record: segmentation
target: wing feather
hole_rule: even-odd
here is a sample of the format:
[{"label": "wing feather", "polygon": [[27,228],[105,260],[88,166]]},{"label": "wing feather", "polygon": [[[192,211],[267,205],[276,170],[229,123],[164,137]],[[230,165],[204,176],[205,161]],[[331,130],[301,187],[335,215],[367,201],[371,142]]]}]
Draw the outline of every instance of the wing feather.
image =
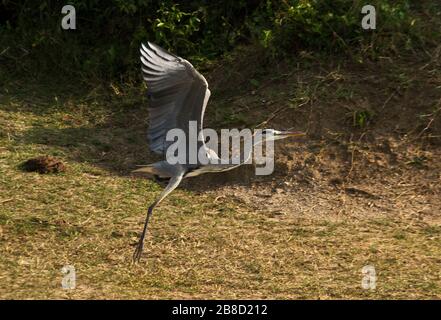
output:
[{"label": "wing feather", "polygon": [[143,78],[146,82],[150,102],[149,109],[150,122],[148,135],[150,143],[151,150],[157,153],[164,154],[170,142],[165,141],[166,135],[169,130],[175,128],[179,128],[188,133],[189,121],[197,121],[198,125],[198,131],[202,130],[203,115],[210,95],[207,82],[203,76],[186,60],[172,54],[152,43],[148,42],[147,45],[142,44],[140,49],[141,57]]}]

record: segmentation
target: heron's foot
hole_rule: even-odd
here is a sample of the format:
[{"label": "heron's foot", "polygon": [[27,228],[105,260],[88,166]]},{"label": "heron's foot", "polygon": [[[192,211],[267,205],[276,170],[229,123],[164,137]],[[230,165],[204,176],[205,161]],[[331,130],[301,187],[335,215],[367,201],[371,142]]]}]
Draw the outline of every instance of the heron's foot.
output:
[{"label": "heron's foot", "polygon": [[144,240],[145,239],[141,238],[138,243],[135,249],[133,256],[133,263],[139,263],[142,255],[143,250]]}]

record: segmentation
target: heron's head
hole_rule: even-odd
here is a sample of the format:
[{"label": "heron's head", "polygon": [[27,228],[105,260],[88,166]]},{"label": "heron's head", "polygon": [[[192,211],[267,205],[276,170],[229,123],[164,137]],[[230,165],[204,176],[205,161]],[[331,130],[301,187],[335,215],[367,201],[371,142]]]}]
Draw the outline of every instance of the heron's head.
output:
[{"label": "heron's head", "polygon": [[265,141],[273,141],[283,139],[290,137],[303,137],[307,134],[306,133],[298,131],[294,131],[288,130],[284,131],[280,131],[272,129],[263,129],[261,135],[262,133],[262,140]]}]

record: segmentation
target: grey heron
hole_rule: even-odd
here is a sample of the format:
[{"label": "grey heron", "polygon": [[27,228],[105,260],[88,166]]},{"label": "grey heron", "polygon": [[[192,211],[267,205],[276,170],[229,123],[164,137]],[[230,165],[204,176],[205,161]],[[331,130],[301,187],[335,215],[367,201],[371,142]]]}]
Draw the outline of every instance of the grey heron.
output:
[{"label": "grey heron", "polygon": [[[143,77],[147,84],[147,92],[149,99],[149,127],[148,134],[150,150],[164,156],[171,143],[166,140],[166,135],[169,130],[176,128],[188,133],[190,121],[196,121],[198,132],[203,129],[204,112],[210,96],[207,80],[186,60],[171,53],[148,41],[147,45],[142,44],[140,48]],[[144,241],[147,231],[148,224],[154,208],[176,188],[184,178],[211,172],[221,172],[234,169],[246,161],[239,164],[231,164],[213,163],[203,164],[199,162],[195,164],[171,164],[165,159],[133,171],[133,172],[148,174],[153,177],[169,179],[168,184],[156,200],[152,203],[148,209],[142,233],[133,255],[133,262],[139,262],[143,249]],[[272,139],[277,140],[292,136],[304,135],[304,133],[291,131],[279,131],[271,129],[262,130],[262,140]],[[207,147],[204,141],[198,141],[209,159],[220,159],[215,151]]]}]

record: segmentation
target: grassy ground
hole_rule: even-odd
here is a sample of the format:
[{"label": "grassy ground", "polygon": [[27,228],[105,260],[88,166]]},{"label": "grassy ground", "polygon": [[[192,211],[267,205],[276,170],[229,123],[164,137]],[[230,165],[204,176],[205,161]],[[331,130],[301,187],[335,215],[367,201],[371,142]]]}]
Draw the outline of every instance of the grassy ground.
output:
[{"label": "grassy ground", "polygon": [[[273,176],[256,178],[245,167],[229,174],[200,177],[186,182],[155,211],[142,262],[134,266],[129,263],[148,205],[162,188],[152,181],[132,177],[129,173],[136,165],[154,161],[145,140],[147,121],[143,89],[131,86],[80,90],[81,85],[7,79],[0,90],[0,298],[129,298],[310,298],[315,299],[344,298],[356,299],[371,298],[441,298],[441,251],[440,100],[441,94],[440,49],[418,58],[352,65],[334,61],[318,62],[312,57],[303,57],[302,64],[273,66],[270,73],[257,74],[244,64],[240,72],[228,74],[220,65],[209,73],[213,96],[208,112],[207,124],[219,128],[225,125],[244,127],[266,122],[266,127],[308,129],[308,138],[303,144],[286,141],[279,143],[276,170]],[[67,165],[66,173],[45,175],[21,171],[20,164],[30,158],[45,154],[60,157]],[[77,273],[77,287],[73,290],[61,289],[61,267],[73,264]],[[376,290],[361,289],[362,267],[373,264],[378,276]],[[220,79],[215,77],[216,72],[225,75]]]}]

